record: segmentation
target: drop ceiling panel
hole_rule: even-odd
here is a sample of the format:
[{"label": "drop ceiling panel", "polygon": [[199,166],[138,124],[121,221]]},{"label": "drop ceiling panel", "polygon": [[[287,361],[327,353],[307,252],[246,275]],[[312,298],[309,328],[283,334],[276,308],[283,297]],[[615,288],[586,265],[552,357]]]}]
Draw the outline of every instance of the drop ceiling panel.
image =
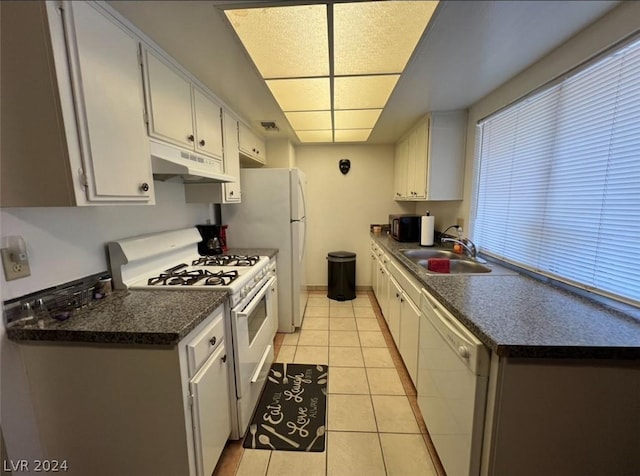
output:
[{"label": "drop ceiling panel", "polygon": [[339,110],[334,112],[335,126],[336,129],[373,129],[376,122],[382,111],[382,109],[367,109],[365,110]]},{"label": "drop ceiling panel", "polygon": [[331,130],[325,130],[323,131],[297,131],[296,133],[301,142],[305,143],[306,142],[333,142],[333,135]]},{"label": "drop ceiling panel", "polygon": [[401,73],[410,57],[437,5],[438,1],[395,1],[393,2],[372,2],[338,3],[333,6],[334,24],[334,75]]},{"label": "drop ceiling panel", "polygon": [[336,77],[334,80],[334,106],[336,110],[343,109],[364,109],[383,108],[385,105],[394,87],[398,80],[399,75],[384,75],[382,76],[370,76]]},{"label": "drop ceiling panel", "polygon": [[306,111],[304,112],[287,112],[285,115],[294,130],[299,131],[324,129],[331,130],[331,111]]},{"label": "drop ceiling panel", "polygon": [[329,72],[328,36],[326,9],[325,5],[304,5],[300,6],[229,10],[225,13],[247,51],[251,52],[251,57],[263,78],[281,78],[327,76]]},{"label": "drop ceiling panel", "polygon": [[291,79],[267,80],[266,82],[274,97],[283,111],[287,112],[292,111],[319,111],[331,109],[329,78],[306,78],[304,79]]},{"label": "drop ceiling panel", "polygon": [[353,130],[335,130],[335,142],[363,142],[367,140],[371,132],[371,129],[357,129]]}]

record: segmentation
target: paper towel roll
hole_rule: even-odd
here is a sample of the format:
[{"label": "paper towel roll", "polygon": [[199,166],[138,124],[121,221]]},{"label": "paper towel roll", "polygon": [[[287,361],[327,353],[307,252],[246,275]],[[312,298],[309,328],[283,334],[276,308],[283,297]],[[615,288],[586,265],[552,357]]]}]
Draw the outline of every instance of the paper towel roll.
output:
[{"label": "paper towel roll", "polygon": [[435,216],[421,216],[421,233],[420,246],[434,246],[434,232]]}]

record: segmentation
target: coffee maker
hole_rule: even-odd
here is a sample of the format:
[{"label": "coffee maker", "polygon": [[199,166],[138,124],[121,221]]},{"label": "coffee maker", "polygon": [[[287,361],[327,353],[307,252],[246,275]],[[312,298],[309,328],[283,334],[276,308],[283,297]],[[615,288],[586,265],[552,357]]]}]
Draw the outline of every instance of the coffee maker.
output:
[{"label": "coffee maker", "polygon": [[227,225],[196,225],[203,239],[198,245],[198,251],[201,256],[219,255],[227,250],[226,243],[226,231]]}]

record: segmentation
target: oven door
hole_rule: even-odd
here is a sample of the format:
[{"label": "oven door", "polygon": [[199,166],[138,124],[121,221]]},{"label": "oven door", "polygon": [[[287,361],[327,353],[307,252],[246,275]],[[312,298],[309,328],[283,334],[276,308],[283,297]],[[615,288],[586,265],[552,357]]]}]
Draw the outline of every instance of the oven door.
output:
[{"label": "oven door", "polygon": [[252,387],[259,387],[258,394],[262,389],[271,361],[268,356],[273,355],[274,323],[276,316],[272,314],[274,307],[270,300],[274,297],[271,289],[277,278],[271,277],[249,301],[241,304],[232,310],[232,328],[234,335],[234,340],[237,344],[234,354],[236,370],[236,383],[237,397],[241,398],[249,393],[255,393]]}]

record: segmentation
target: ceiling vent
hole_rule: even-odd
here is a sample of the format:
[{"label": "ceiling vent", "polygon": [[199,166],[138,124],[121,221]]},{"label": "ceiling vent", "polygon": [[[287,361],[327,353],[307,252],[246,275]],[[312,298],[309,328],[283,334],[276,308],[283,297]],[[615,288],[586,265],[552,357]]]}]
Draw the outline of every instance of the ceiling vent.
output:
[{"label": "ceiling vent", "polygon": [[260,121],[260,124],[263,129],[268,132],[275,132],[279,131],[279,127],[277,125],[275,121]]}]

